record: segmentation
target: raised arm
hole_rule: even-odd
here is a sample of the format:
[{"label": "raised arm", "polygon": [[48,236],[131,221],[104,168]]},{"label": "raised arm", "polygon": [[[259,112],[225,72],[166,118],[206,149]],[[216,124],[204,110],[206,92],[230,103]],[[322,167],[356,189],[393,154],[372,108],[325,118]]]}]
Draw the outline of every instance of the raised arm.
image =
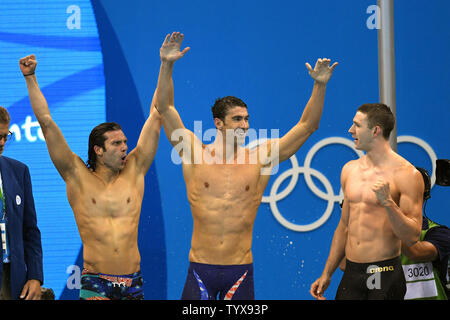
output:
[{"label": "raised arm", "polygon": [[75,163],[79,158],[71,151],[61,131],[52,118],[45,98],[39,88],[35,73],[37,63],[35,55],[30,55],[19,60],[19,65],[26,82],[30,100],[33,111],[42,129],[50,156],[56,168],[65,181],[74,170]]},{"label": "raised arm", "polygon": [[311,96],[307,104],[299,121],[289,132],[279,139],[279,161],[281,162],[288,159],[298,151],[312,133],[318,129],[324,103],[326,85],[338,63],[336,62],[330,67],[330,60],[325,58],[323,59],[318,59],[314,68],[314,69],[307,63],[305,64],[312,78],[315,80]]},{"label": "raised arm", "polygon": [[159,141],[160,132],[162,121],[161,115],[158,112],[155,107],[156,103],[156,98],[157,94],[155,90],[150,107],[150,112],[148,117],[144,124],[142,129],[135,149],[130,152],[128,159],[135,158],[137,171],[145,175],[154,159],[156,154]]},{"label": "raised arm", "polygon": [[190,131],[185,128],[181,119],[174,105],[174,95],[172,75],[174,63],[181,58],[191,49],[188,47],[181,51],[180,49],[184,36],[178,32],[167,35],[160,49],[161,64],[158,82],[157,91],[156,108],[162,116],[162,121],[165,132],[170,142],[177,150],[182,157],[183,155],[183,150],[192,150],[193,143],[201,143],[197,137]]}]

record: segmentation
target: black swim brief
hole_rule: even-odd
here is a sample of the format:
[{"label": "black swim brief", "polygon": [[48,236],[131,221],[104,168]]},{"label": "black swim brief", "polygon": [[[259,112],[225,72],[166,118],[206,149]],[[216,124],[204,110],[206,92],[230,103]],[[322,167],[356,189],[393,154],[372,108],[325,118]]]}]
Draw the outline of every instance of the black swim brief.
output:
[{"label": "black swim brief", "polygon": [[403,300],[406,292],[406,283],[400,257],[396,257],[388,260],[370,263],[355,263],[346,259],[346,267],[336,294],[336,300]]}]

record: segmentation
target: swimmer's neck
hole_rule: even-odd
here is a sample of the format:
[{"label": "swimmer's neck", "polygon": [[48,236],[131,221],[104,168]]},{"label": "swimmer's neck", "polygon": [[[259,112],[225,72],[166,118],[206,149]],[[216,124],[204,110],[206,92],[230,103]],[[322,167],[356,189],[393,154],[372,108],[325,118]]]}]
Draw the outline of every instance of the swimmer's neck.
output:
[{"label": "swimmer's neck", "polygon": [[388,162],[389,162],[391,157],[392,153],[395,153],[392,149],[389,143],[389,141],[379,141],[379,143],[376,143],[371,149],[366,152],[366,164],[369,166],[375,167],[379,167]]},{"label": "swimmer's neck", "polygon": [[222,158],[224,161],[228,159],[234,158],[235,160],[238,156],[238,152],[241,152],[246,149],[237,144],[233,142],[231,142],[227,143],[225,138],[221,140],[217,139],[211,144],[207,145],[207,149],[214,150],[215,152],[216,157]]},{"label": "swimmer's neck", "polygon": [[105,183],[107,185],[113,183],[118,177],[121,171],[119,170],[116,171],[109,168],[103,165],[99,164],[98,164],[95,170],[92,171],[92,173]]}]

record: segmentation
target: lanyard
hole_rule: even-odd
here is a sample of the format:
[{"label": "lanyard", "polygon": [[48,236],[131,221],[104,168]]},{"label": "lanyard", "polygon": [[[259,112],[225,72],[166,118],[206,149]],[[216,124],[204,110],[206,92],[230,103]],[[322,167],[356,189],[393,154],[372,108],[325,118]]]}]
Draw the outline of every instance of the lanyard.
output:
[{"label": "lanyard", "polygon": [[6,215],[5,200],[3,193],[3,190],[0,186],[0,195],[2,207],[2,215],[0,220],[1,236],[2,247],[3,255],[3,263],[8,263],[10,262],[9,258],[10,252],[6,227],[6,218],[5,220]]},{"label": "lanyard", "polygon": [[2,202],[2,213],[0,214],[2,214],[1,218],[2,216],[1,220],[4,220],[5,218],[6,211],[5,200],[3,193],[3,189],[4,188],[0,187],[0,198]]}]

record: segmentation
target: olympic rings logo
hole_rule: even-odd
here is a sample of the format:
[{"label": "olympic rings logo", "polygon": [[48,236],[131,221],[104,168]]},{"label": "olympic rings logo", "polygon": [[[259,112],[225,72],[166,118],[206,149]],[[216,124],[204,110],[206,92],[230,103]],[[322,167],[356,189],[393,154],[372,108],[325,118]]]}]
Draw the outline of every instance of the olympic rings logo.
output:
[{"label": "olympic rings logo", "polygon": [[[314,156],[320,149],[328,145],[337,144],[341,144],[348,147],[355,152],[358,157],[364,156],[363,152],[355,149],[353,141],[342,137],[329,137],[318,142],[310,149],[305,158],[304,164],[300,168],[295,153],[290,159],[292,167],[279,175],[275,180],[271,188],[268,196],[263,196],[262,203],[269,203],[271,211],[277,221],[282,225],[288,229],[299,232],[307,232],[318,228],[326,222],[331,215],[334,208],[335,202],[341,202],[343,198],[343,193],[341,188],[338,195],[335,195],[330,181],[318,170],[311,168],[311,163]],[[300,174],[304,175],[305,181],[310,190],[318,197],[326,201],[328,205],[320,218],[313,222],[305,225],[295,224],[285,219],[279,210],[276,202],[285,198],[292,192],[296,185]],[[423,149],[428,155],[432,164],[432,172],[431,181],[433,187],[436,179],[435,174],[435,169],[437,156],[428,143],[421,139],[413,136],[405,136],[397,137],[397,143],[412,143],[417,145]],[[318,188],[312,179],[312,176],[318,179],[325,188],[325,192]],[[291,179],[287,186],[280,192],[279,191],[282,182],[291,177]]]}]

